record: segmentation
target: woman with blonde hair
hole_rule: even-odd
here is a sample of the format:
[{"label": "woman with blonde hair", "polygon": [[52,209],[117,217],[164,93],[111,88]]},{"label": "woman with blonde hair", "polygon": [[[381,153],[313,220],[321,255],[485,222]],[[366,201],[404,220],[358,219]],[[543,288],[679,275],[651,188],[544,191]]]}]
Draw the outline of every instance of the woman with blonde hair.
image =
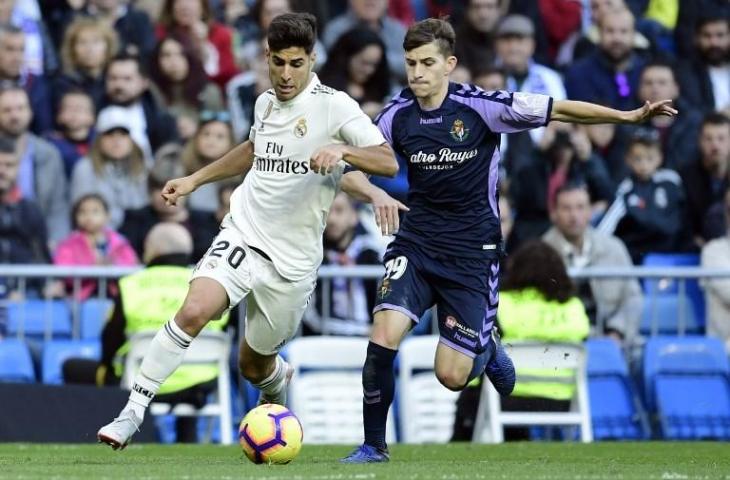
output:
[{"label": "woman with blonde hair", "polygon": [[109,62],[117,52],[119,41],[115,30],[105,22],[89,17],[79,17],[70,24],[64,34],[61,50],[63,73],[56,81],[54,91],[55,105],[67,90],[74,88],[86,91],[92,98],[97,109],[100,107],[101,100],[105,92],[105,71]]},{"label": "woman with blonde hair", "polygon": [[107,203],[109,207],[110,227],[116,229],[122,224],[125,210],[141,208],[149,203],[147,188],[147,174],[143,152],[139,146],[135,144],[130,135],[130,127],[126,112],[123,108],[111,106],[100,112],[96,127],[97,135],[87,156],[78,161],[73,170],[71,181],[71,197],[72,203],[88,193],[98,193]]}]

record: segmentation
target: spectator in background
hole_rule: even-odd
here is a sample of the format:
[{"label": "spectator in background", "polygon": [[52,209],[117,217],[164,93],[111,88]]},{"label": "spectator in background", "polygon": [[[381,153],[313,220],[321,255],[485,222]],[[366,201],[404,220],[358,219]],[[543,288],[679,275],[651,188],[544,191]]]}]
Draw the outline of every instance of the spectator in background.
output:
[{"label": "spectator in background", "polygon": [[679,77],[679,81],[683,98],[690,104],[694,105],[706,112],[717,110],[724,111],[730,116],[730,16],[724,17],[703,17],[696,24],[694,43],[696,50],[696,55],[690,59],[683,62]]},{"label": "spectator in background", "polygon": [[654,102],[666,99],[674,100],[674,107],[682,113],[675,117],[653,117],[644,128],[651,128],[657,132],[661,143],[664,162],[663,167],[679,171],[691,162],[697,150],[697,140],[703,115],[679,96],[679,87],[675,79],[673,68],[670,64],[659,61],[654,61],[647,64],[642,71],[638,93],[640,102]]},{"label": "spectator in background", "polygon": [[0,81],[7,81],[12,82],[24,88],[28,94],[33,112],[33,120],[31,126],[31,131],[39,136],[51,130],[53,126],[52,111],[52,106],[49,96],[47,81],[44,76],[26,72],[23,67],[24,55],[26,45],[24,32],[17,27],[7,25],[0,25]]},{"label": "spectator in background", "polygon": [[88,154],[94,138],[95,110],[93,100],[84,90],[72,89],[67,91],[61,96],[56,121],[58,129],[48,134],[45,138],[54,145],[61,154],[65,169],[66,177],[70,179],[74,167],[78,160]]},{"label": "spectator in background", "polygon": [[33,115],[27,93],[23,88],[15,85],[0,87],[0,135],[10,138],[15,143],[20,162],[17,183],[23,198],[33,200],[41,210],[46,223],[46,229],[50,242],[54,243],[67,235],[70,229],[69,214],[68,186],[60,153],[52,144],[28,131]]},{"label": "spectator in background", "polygon": [[150,75],[165,101],[167,109],[177,120],[178,130],[182,138],[190,138],[194,134],[197,124],[197,118],[199,110],[220,110],[224,107],[220,88],[209,82],[202,64],[191,42],[186,36],[172,35],[163,39],[158,43],[153,52],[150,70]]},{"label": "spectator in background", "polygon": [[126,53],[139,56],[147,61],[156,43],[153,26],[147,14],[143,11],[136,9],[125,0],[89,0],[85,10],[86,14],[94,17],[114,28],[118,35],[120,43],[120,50]]},{"label": "spectator in background", "polygon": [[695,242],[700,247],[713,237],[708,230],[708,212],[713,204],[721,201],[723,193],[730,184],[730,119],[718,113],[710,113],[704,119],[701,126],[699,137],[699,157],[685,166],[680,172],[685,189],[690,223]]},{"label": "spectator in background", "polygon": [[24,32],[26,44],[24,54],[23,71],[34,75],[53,74],[58,68],[58,60],[53,45],[40,16],[37,4],[32,0],[3,0],[0,4],[0,24],[11,24],[19,28]]},{"label": "spectator in background", "polygon": [[577,0],[509,0],[509,12],[513,14],[522,14],[531,19],[535,26],[536,58],[539,62],[551,65],[563,63],[560,54],[571,42],[580,29],[581,19],[581,2]]},{"label": "spectator in background", "polygon": [[495,58],[494,43],[494,34],[501,15],[501,0],[467,0],[464,19],[456,29],[456,35],[457,41],[454,55],[458,58],[460,64],[464,65],[472,74],[476,71],[494,63]]},{"label": "spectator in background", "polygon": [[[105,199],[100,194],[92,193],[81,196],[74,204],[72,212],[74,231],[59,243],[54,254],[54,265],[75,266],[112,265],[123,266],[129,266],[138,264],[137,256],[125,238],[109,227],[109,207]],[[77,299],[82,301],[97,293],[98,281],[87,279],[82,281],[80,290],[77,294]],[[116,282],[108,282],[108,291],[103,294],[115,297],[118,292]],[[67,292],[73,292],[73,282],[69,279],[66,283]]]},{"label": "spectator in background", "polygon": [[[202,111],[200,117],[199,126],[193,137],[187,143],[181,155],[181,160],[185,171],[182,175],[189,175],[218,159],[235,146],[230,120],[230,115],[225,111],[216,112],[210,111]],[[200,187],[186,198],[191,209],[213,212],[219,208],[218,189],[220,182],[213,182]]]},{"label": "spectator in background", "polygon": [[63,69],[63,74],[56,79],[54,86],[54,105],[57,105],[60,98],[68,89],[80,89],[87,92],[92,98],[97,111],[101,106],[105,90],[105,71],[110,61],[117,52],[118,44],[118,38],[113,29],[101,21],[90,18],[80,17],[73,21],[68,27],[64,35],[61,50]]},{"label": "spectator in background", "polygon": [[157,36],[159,40],[171,34],[186,36],[196,47],[206,73],[210,79],[223,89],[228,81],[236,75],[237,71],[233,51],[233,34],[230,28],[214,20],[208,0],[165,0],[160,16],[159,24],[157,28]]},{"label": "spectator in background", "polygon": [[661,168],[663,160],[658,138],[652,131],[637,131],[629,143],[626,154],[626,161],[631,173],[618,187],[615,200],[604,216],[597,228],[602,233],[607,235],[614,234],[625,243],[634,264],[641,265],[644,255],[650,252],[684,252],[691,249],[691,231],[686,227],[688,223],[686,198],[681,178],[675,171]]},{"label": "spectator in background", "polygon": [[[522,342],[545,342],[548,349],[548,343],[582,343],[589,334],[589,320],[580,299],[575,295],[575,288],[558,253],[550,246],[540,240],[531,240],[507,258],[505,279],[499,295],[500,304],[496,320],[504,343],[511,344]],[[575,383],[529,381],[529,372],[520,371],[517,364],[518,379],[512,394],[501,399],[501,410],[506,411],[569,411],[576,387]],[[482,377],[477,378],[459,396],[452,440],[471,440],[481,389],[472,387],[474,382],[481,386]],[[505,441],[530,439],[529,427],[505,427]],[[572,371],[556,370],[546,372],[558,380],[571,375]]]},{"label": "spectator in background", "polygon": [[384,0],[349,0],[349,7],[348,12],[333,19],[327,24],[323,34],[323,42],[328,51],[332,53],[332,48],[341,35],[357,26],[362,26],[370,28],[378,34],[386,46],[386,56],[391,73],[399,80],[405,79],[405,64],[403,60],[404,51],[402,44],[406,29],[400,22],[387,15],[388,2]]},{"label": "spectator in background", "polygon": [[608,203],[613,197],[613,185],[600,159],[593,152],[586,133],[582,128],[558,122],[552,122],[547,127],[542,143],[543,152],[531,163],[527,163],[515,171],[510,186],[510,195],[513,200],[516,213],[514,227],[508,248],[511,252],[521,243],[529,239],[541,236],[550,226],[550,213],[554,208],[557,191],[563,185],[569,182],[583,182],[588,185],[591,197],[593,215],[597,216],[604,211]]},{"label": "spectator in background", "polygon": [[[16,146],[14,141],[6,137],[0,137],[0,264],[23,264],[50,263],[46,225],[41,210],[32,198],[24,198],[17,183],[20,166],[20,160],[16,152]],[[0,298],[17,298],[18,294],[16,280],[11,278],[0,278]],[[29,286],[31,291],[37,294],[43,286],[31,281]]]},{"label": "spectator in background", "polygon": [[[321,287],[316,290],[315,299],[303,318],[305,334],[359,335],[364,336],[370,332],[371,314],[376,296],[377,279],[364,280],[360,278],[332,278],[331,283],[331,294],[329,299],[324,299]],[[324,233],[324,265],[336,265],[344,267],[356,265],[378,265],[381,260],[380,239],[366,232],[359,222],[356,207],[347,195],[341,192],[335,197],[327,217],[327,223]],[[324,317],[324,301],[329,301],[329,317]]]},{"label": "spectator in background", "polygon": [[103,197],[110,209],[110,220],[109,225],[113,228],[118,228],[124,220],[124,211],[128,209],[139,208],[147,204],[148,200],[145,188],[147,175],[144,157],[141,149],[132,138],[130,120],[125,109],[118,107],[108,107],[99,114],[96,126],[97,135],[88,156],[78,161],[72,173],[71,184],[71,198],[73,202],[89,193],[98,193]]},{"label": "spectator in background", "polygon": [[[135,142],[142,150],[147,164],[152,163],[154,153],[165,143],[176,141],[178,137],[177,126],[174,118],[165,110],[152,93],[146,73],[138,57],[124,55],[120,55],[111,60],[108,67],[105,87],[106,95],[102,103],[104,107],[110,106],[123,109],[127,117],[131,135]],[[101,115],[103,109],[98,113]]]},{"label": "spectator in background", "polygon": [[[707,308],[707,334],[721,339],[725,344],[726,351],[730,354],[730,279],[723,278],[706,279],[701,282],[705,291]],[[701,266],[706,268],[719,269],[730,269],[730,189],[725,191],[723,205],[726,231],[724,236],[715,239],[709,242],[702,248],[701,259]]]},{"label": "spectator in background", "polygon": [[[543,235],[542,240],[554,248],[560,254],[567,268],[610,267],[632,267],[631,259],[624,244],[615,236],[602,234],[590,226],[591,212],[590,195],[585,184],[579,183],[567,183],[559,189],[556,195],[556,205],[551,216],[553,226]],[[591,279],[579,278],[574,280],[577,287],[577,294],[584,306],[590,320],[594,335],[605,335],[628,345],[632,344],[638,331],[643,305],[643,296],[639,282],[635,279]]]},{"label": "spectator in background", "polygon": [[[532,21],[523,15],[513,14],[503,18],[496,30],[496,41],[497,63],[507,74],[506,90],[542,94],[550,96],[555,100],[564,100],[566,96],[565,88],[559,74],[555,71],[534,61],[533,56],[535,50],[534,27]],[[534,143],[538,144],[544,133],[544,128],[537,128],[528,132]]]},{"label": "spectator in background", "polygon": [[155,225],[165,222],[172,222],[180,224],[192,235],[193,241],[192,261],[197,262],[205,253],[219,230],[217,223],[211,221],[210,212],[203,212],[189,209],[186,204],[186,199],[178,199],[175,205],[167,205],[161,195],[163,187],[168,180],[184,176],[183,168],[179,161],[179,148],[172,146],[162,148],[154,166],[147,177],[146,206],[125,211],[123,225],[119,228],[120,233],[126,237],[139,256],[143,257],[145,238]]},{"label": "spectator in background", "polygon": [[609,106],[613,108],[627,110],[635,108],[639,75],[646,61],[633,51],[634,25],[634,17],[627,8],[619,8],[608,11],[601,17],[599,25],[599,49],[582,59],[575,62],[567,71],[565,81],[566,90],[570,99],[593,102]]},{"label": "spectator in background", "polygon": [[680,0],[679,5],[678,21],[674,31],[675,35],[675,44],[677,57],[682,58],[692,58],[696,53],[693,43],[695,35],[695,28],[699,19],[707,17],[719,17],[730,18],[730,3],[725,0]]},{"label": "spectator in background", "polygon": [[252,69],[248,70],[237,75],[229,82],[226,88],[226,96],[235,138],[237,142],[245,141],[248,137],[253,118],[255,102],[259,95],[271,87],[271,82],[268,74],[267,61],[265,54],[265,39],[260,42],[258,52],[258,60],[254,61]]},{"label": "spectator in background", "polygon": [[368,28],[356,28],[341,35],[334,45],[326,64],[322,68],[319,74],[321,82],[328,86],[345,92],[356,101],[364,112],[373,119],[381,111],[385,100],[392,94],[392,89],[386,56],[386,49],[384,44],[377,34]]}]

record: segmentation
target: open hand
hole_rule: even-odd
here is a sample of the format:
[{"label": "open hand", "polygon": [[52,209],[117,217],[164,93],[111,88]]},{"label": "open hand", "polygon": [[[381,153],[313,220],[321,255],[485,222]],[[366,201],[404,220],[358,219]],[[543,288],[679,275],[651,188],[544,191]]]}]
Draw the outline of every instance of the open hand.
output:
[{"label": "open hand", "polygon": [[652,103],[648,101],[641,107],[635,110],[630,111],[629,121],[632,123],[642,123],[656,116],[663,115],[673,117],[677,115],[679,111],[672,107],[672,100],[663,100],[658,102]]},{"label": "open hand", "polygon": [[393,235],[399,230],[399,211],[409,211],[409,208],[397,200],[393,198],[384,191],[378,188],[372,198],[371,203],[373,207],[376,223],[384,236]]},{"label": "open hand", "polygon": [[161,195],[168,206],[176,205],[178,199],[183,196],[187,195],[194,191],[196,187],[194,182],[190,176],[186,176],[168,181],[163,188]]}]

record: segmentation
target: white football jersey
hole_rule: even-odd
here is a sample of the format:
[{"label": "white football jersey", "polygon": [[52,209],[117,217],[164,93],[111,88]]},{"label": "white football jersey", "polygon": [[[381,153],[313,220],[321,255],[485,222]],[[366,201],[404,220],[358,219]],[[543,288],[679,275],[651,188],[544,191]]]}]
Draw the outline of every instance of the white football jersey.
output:
[{"label": "white football jersey", "polygon": [[335,143],[364,147],[384,144],[385,140],[379,130],[361,110],[356,102],[346,94],[321,84],[313,73],[309,84],[299,95],[285,102],[278,101],[272,88],[259,96],[255,104],[254,119],[249,138],[254,144],[254,163],[244,181],[232,194],[230,205],[233,222],[242,233],[247,244],[262,250],[270,256],[279,274],[292,281],[300,280],[312,274],[321,264],[323,254],[322,237],[330,207],[337,192],[346,164],[342,161],[330,174],[323,176],[310,170],[309,161],[316,148]]}]

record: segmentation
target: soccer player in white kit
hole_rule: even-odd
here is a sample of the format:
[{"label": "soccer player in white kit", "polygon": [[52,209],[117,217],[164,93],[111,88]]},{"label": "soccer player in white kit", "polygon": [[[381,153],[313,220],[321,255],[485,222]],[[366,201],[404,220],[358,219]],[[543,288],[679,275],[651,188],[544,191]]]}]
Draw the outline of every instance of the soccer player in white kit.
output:
[{"label": "soccer player in white kit", "polygon": [[258,97],[249,139],[215,162],[189,176],[167,182],[162,194],[169,205],[204,184],[247,172],[245,179],[232,195],[230,213],[222,222],[221,231],[194,271],[187,296],[180,310],[156,335],[135,379],[128,403],[116,419],[98,431],[98,440],[115,448],[124,448],[143,420],[145,410],[162,384],[178,367],[189,344],[210,320],[219,318],[225,310],[247,298],[246,336],[240,344],[239,365],[242,375],[261,391],[260,403],[284,403],[291,369],[278,354],[279,349],[295,334],[316,282],[317,270],[322,260],[322,237],[329,208],[339,188],[359,199],[373,203],[377,221],[385,235],[398,228],[398,210],[405,207],[368,182],[363,173],[394,176],[399,169],[393,153],[378,129],[347,94],[322,85],[312,71],[315,58],[316,20],[311,14],[282,14],[272,21],[267,36],[268,44],[267,57],[272,88]]}]

